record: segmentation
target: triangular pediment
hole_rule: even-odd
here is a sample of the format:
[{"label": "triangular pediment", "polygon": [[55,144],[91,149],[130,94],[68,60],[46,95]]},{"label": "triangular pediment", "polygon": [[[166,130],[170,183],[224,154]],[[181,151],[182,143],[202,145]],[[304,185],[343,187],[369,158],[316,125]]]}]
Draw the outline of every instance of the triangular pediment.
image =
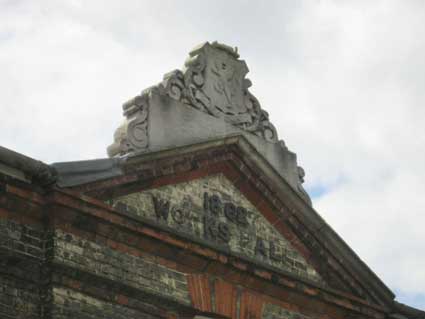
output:
[{"label": "triangular pediment", "polygon": [[[313,208],[310,199],[303,186],[305,172],[298,164],[296,155],[279,139],[267,113],[249,90],[252,82],[245,77],[248,71],[245,61],[240,60],[236,49],[215,42],[206,43],[191,51],[183,69],[173,71],[165,75],[163,81],[123,104],[125,120],[115,131],[114,141],[108,148],[109,159],[54,164],[58,186],[112,204],[115,213],[139,217],[138,221],[155,229],[190,239],[189,244],[204,245],[231,256],[247,265],[245,269],[250,275],[258,269],[266,269],[270,281],[281,284],[277,278],[291,279],[291,288],[305,284],[329,292],[350,296],[363,302],[384,306],[392,303],[394,295],[385,285],[332,229]],[[313,291],[305,288],[302,292],[308,294]]]},{"label": "triangular pediment", "polygon": [[[253,265],[264,267],[302,281],[348,294],[372,303],[383,305],[392,298],[391,292],[330,227],[320,216],[268,163],[243,136],[234,136],[180,148],[130,156],[120,164],[121,173],[115,177],[78,185],[73,190],[105,201],[118,211],[138,217],[147,222],[164,228],[178,236],[184,236],[193,241],[233,256],[246,259]],[[246,220],[234,213],[232,208],[225,214],[225,204],[237,210],[239,206],[248,211]],[[210,207],[203,206],[218,200],[221,206],[218,216],[208,213]],[[204,229],[205,221],[208,227]]]},{"label": "triangular pediment", "polygon": [[115,207],[125,206],[126,210],[134,214],[170,228],[176,232],[185,234],[195,238],[206,244],[210,244],[226,250],[233,254],[267,265],[281,271],[319,283],[325,283],[317,271],[307,262],[305,258],[293,245],[289,239],[285,238],[241,192],[222,174],[216,174],[198,179],[142,191],[115,198],[111,203]]}]

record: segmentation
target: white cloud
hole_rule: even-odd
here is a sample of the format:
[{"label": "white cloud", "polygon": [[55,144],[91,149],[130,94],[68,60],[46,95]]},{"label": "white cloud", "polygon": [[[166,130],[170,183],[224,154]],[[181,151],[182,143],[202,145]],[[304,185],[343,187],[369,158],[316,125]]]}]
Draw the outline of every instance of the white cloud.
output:
[{"label": "white cloud", "polygon": [[290,148],[298,154],[300,164],[306,168],[308,186],[321,185],[329,189],[327,193],[315,201],[315,207],[381,278],[393,289],[409,294],[424,292],[425,283],[425,234],[421,228],[425,221],[425,130],[424,126],[425,40],[425,4],[420,1],[289,1],[249,2],[243,1],[178,2],[116,1],[46,1],[42,2],[18,1],[1,1],[0,6],[0,76],[2,107],[0,144],[47,162],[104,157],[106,146],[112,142],[113,131],[121,120],[121,104],[145,88],[158,82],[164,73],[182,66],[188,50],[200,42],[216,40],[239,47],[241,55],[250,66],[253,91],[268,111],[280,134]]}]

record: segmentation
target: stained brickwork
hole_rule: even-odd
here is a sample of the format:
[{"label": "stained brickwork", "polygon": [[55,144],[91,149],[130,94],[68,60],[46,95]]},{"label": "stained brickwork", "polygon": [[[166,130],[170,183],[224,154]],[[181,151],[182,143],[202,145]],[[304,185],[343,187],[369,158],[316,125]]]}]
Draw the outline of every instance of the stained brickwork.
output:
[{"label": "stained brickwork", "polygon": [[0,219],[0,318],[39,318],[41,309],[40,286],[41,281],[40,266],[44,259],[46,241],[42,227],[34,225],[25,225],[9,219]]},{"label": "stained brickwork", "polygon": [[[314,212],[295,205],[282,189],[274,190],[260,169],[258,175],[254,174],[255,166],[246,167],[235,149],[227,147],[218,151],[200,151],[196,161],[188,161],[186,157],[152,163],[134,163],[127,167],[127,175],[88,186],[92,193],[76,189],[59,189],[54,185],[43,190],[33,185],[0,181],[0,318],[58,319],[145,318],[149,319],[218,318],[251,319],[333,319],[353,318],[386,319],[391,302],[374,303],[374,299],[366,299],[339,285],[329,284],[329,274],[334,274],[343,281],[366,286],[363,280],[364,270],[351,273],[348,264],[354,261],[337,250],[333,256],[332,242],[319,236],[323,226],[307,219]],[[112,198],[112,207],[103,201]],[[155,172],[149,175],[144,169]]]},{"label": "stained brickwork", "polygon": [[262,319],[314,319],[314,318],[306,316],[296,312],[290,311],[277,305],[271,304],[266,304],[263,306]]},{"label": "stained brickwork", "polygon": [[[292,246],[290,242],[277,232],[274,228],[263,216],[222,174],[218,174],[197,180],[131,194],[117,198],[112,202],[115,207],[125,205],[126,209],[134,214],[145,217],[201,239],[214,242],[234,252],[263,262],[306,278],[321,282],[320,276]],[[215,213],[216,219],[211,219],[214,204],[218,206]],[[239,218],[236,211],[243,211],[245,215]],[[232,206],[232,212],[226,211],[227,204]],[[209,209],[205,207],[205,201],[208,201]]]},{"label": "stained brickwork", "polygon": [[57,229],[55,233],[54,246],[55,252],[53,262],[94,274],[95,275],[119,282],[140,290],[172,299],[185,304],[190,304],[190,299],[188,294],[187,281],[185,274],[164,267],[144,258],[126,254],[88,240],[83,239]]},{"label": "stained brickwork", "polygon": [[152,319],[159,319],[160,317],[143,312],[143,313],[137,310],[95,298],[81,293],[77,291],[59,287],[55,287],[53,290],[53,305],[54,303],[52,314],[54,319],[67,319],[71,318],[86,319],[108,318],[119,319],[137,319],[141,318]]},{"label": "stained brickwork", "polygon": [[23,225],[14,221],[6,219],[0,219],[0,249],[24,256],[25,256],[41,260],[44,258],[44,250],[45,242],[43,234],[43,229],[34,225]]},{"label": "stained brickwork", "polygon": [[5,319],[39,319],[39,297],[37,285],[28,283],[28,282],[5,276],[0,276],[0,318]]}]

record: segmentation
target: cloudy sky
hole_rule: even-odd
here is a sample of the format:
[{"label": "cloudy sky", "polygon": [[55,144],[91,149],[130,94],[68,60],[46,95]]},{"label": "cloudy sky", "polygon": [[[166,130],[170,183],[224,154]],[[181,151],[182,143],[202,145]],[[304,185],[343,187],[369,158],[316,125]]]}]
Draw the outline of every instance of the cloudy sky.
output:
[{"label": "cloudy sky", "polygon": [[290,149],[297,153],[299,162],[306,170],[306,186],[313,198],[315,208],[396,294],[399,301],[425,309],[425,52],[425,2],[418,0],[358,1],[174,1],[36,1],[0,0],[0,144],[48,163],[104,157],[114,130],[121,121],[121,104],[144,89],[160,81],[164,73],[181,67],[190,49],[201,42],[215,40],[237,47],[250,68],[249,78],[254,82],[252,89]]}]

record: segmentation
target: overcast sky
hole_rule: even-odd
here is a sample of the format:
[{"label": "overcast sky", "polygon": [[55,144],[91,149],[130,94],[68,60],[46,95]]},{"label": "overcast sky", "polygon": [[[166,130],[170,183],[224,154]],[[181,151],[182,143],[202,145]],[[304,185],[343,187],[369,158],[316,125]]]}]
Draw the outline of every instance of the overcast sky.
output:
[{"label": "overcast sky", "polygon": [[425,1],[358,1],[134,1],[34,1],[0,0],[0,145],[50,163],[54,162],[106,157],[106,148],[112,141],[113,132],[122,120],[122,103],[162,79],[164,73],[181,67],[190,49],[201,42],[215,40],[236,47],[251,70],[248,76],[253,81],[252,92],[268,112],[279,133],[290,149],[298,154],[298,162],[306,171],[306,186],[313,198],[315,208],[325,219],[396,294],[399,301],[425,309],[425,35]]}]

